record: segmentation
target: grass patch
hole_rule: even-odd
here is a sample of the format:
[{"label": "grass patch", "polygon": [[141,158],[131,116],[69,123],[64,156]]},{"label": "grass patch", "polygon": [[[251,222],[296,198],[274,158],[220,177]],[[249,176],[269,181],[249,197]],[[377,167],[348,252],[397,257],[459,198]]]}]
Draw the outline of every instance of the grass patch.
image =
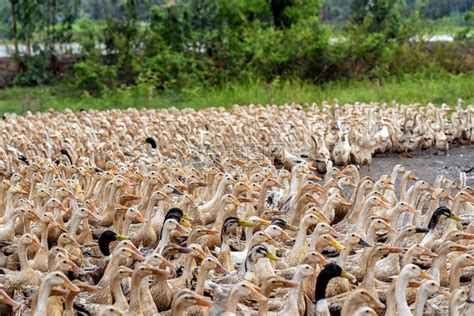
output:
[{"label": "grass patch", "polygon": [[[224,106],[228,108],[235,104],[268,104],[271,99],[274,104],[281,104],[294,102],[303,103],[320,103],[325,100],[332,101],[337,98],[340,104],[359,101],[364,102],[385,102],[389,103],[395,100],[401,103],[412,103],[416,102],[455,105],[458,98],[462,98],[468,104],[474,104],[474,73],[461,75],[441,75],[432,78],[420,75],[408,75],[401,79],[392,78],[382,81],[379,86],[376,81],[343,81],[331,82],[319,85],[298,81],[274,82],[272,90],[269,84],[259,81],[244,84],[238,83],[231,83],[219,88],[206,88],[184,89],[178,92],[171,92],[153,93],[151,100],[151,108],[161,108],[173,106],[179,108],[191,107],[197,109],[213,106]],[[98,98],[66,85],[55,85],[38,87],[16,87],[0,90],[0,113],[13,112],[21,114],[27,111],[44,111],[50,108],[61,110],[68,108],[75,111],[82,109],[100,109],[138,107],[150,107],[150,100],[147,86],[128,87],[121,89],[107,92]]]}]

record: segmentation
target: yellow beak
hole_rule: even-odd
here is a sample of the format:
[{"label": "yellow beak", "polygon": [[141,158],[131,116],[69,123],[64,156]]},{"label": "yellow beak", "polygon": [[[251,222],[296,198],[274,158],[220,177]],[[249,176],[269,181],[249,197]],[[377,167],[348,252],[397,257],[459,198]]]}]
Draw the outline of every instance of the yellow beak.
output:
[{"label": "yellow beak", "polygon": [[278,257],[269,251],[268,251],[265,257],[273,261],[278,261],[279,259]]},{"label": "yellow beak", "polygon": [[128,240],[131,239],[127,236],[123,235],[116,235],[116,240],[122,241],[123,240]]},{"label": "yellow beak", "polygon": [[252,227],[253,225],[254,224],[250,221],[244,219],[240,219],[239,221],[239,225],[243,227]]},{"label": "yellow beak", "polygon": [[342,271],[340,276],[347,279],[351,282],[353,282],[354,279],[355,281],[355,277],[351,274],[345,271]]},{"label": "yellow beak", "polygon": [[336,241],[332,241],[330,245],[338,250],[342,250],[346,248],[338,242]]},{"label": "yellow beak", "polygon": [[183,213],[183,216],[182,216],[185,220],[190,221],[192,222],[193,220],[193,218],[186,213]]},{"label": "yellow beak", "polygon": [[450,218],[456,221],[461,222],[462,220],[460,217],[453,213],[451,213],[449,217]]}]

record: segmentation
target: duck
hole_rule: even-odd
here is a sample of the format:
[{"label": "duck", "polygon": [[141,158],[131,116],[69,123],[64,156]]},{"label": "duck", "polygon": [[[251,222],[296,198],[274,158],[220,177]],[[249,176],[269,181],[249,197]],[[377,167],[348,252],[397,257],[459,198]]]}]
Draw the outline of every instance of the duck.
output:
[{"label": "duck", "polygon": [[[353,315],[359,313],[370,315],[370,313],[364,312],[359,310],[362,304],[369,304],[378,309],[382,309],[386,306],[379,300],[378,296],[374,296],[370,294],[367,290],[363,289],[357,289],[353,291],[352,290],[348,296],[346,300],[345,298],[342,308],[341,312],[341,316],[348,316]],[[375,311],[373,315],[376,315]]]},{"label": "duck", "polygon": [[327,304],[326,295],[326,290],[330,280],[336,277],[344,277],[354,283],[355,277],[345,271],[338,265],[334,263],[327,263],[319,274],[317,278],[316,285],[315,310],[317,315],[330,315],[329,308]]},{"label": "duck", "polygon": [[188,289],[180,289],[175,295],[173,299],[173,303],[171,308],[173,315],[178,316],[183,316],[188,315],[187,309],[194,307],[199,306],[204,308],[209,307],[213,304],[211,300]]},{"label": "duck", "polygon": [[37,304],[35,307],[35,311],[32,316],[42,316],[47,314],[48,308],[48,299],[51,291],[53,287],[61,285],[73,291],[79,292],[80,288],[75,285],[62,273],[58,271],[49,273],[42,281],[38,289],[38,297]]},{"label": "duck", "polygon": [[424,315],[424,312],[426,301],[429,297],[436,293],[443,295],[449,298],[451,296],[450,293],[444,290],[433,280],[425,280],[421,285],[418,291],[417,291],[415,304],[413,316],[420,316]]},{"label": "duck", "polygon": [[0,314],[5,315],[7,315],[14,312],[19,308],[20,304],[13,299],[2,289],[0,289]]}]

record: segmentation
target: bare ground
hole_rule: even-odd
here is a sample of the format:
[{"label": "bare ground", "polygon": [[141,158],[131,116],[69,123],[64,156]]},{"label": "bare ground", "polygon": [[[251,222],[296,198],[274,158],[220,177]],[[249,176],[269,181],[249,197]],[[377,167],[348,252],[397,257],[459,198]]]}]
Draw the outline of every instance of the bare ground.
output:
[{"label": "bare ground", "polygon": [[[437,155],[426,152],[422,154],[421,151],[413,152],[413,158],[400,158],[395,154],[390,154],[386,157],[383,155],[374,156],[370,172],[366,166],[361,166],[361,175],[365,176],[368,175],[377,179],[384,174],[390,174],[393,167],[397,164],[402,164],[406,170],[411,170],[419,178],[433,183],[438,175],[444,175],[459,183],[459,173],[470,169],[474,167],[474,145],[469,146],[458,146],[449,150],[447,155],[440,153]],[[467,174],[467,185],[474,186],[474,170]]]}]

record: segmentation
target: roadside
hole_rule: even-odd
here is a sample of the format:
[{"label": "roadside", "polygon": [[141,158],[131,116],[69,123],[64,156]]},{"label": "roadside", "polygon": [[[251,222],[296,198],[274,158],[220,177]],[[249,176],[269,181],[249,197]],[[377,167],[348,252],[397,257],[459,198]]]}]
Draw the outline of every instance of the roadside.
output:
[{"label": "roadside", "polygon": [[234,104],[281,104],[294,102],[302,104],[315,102],[319,104],[323,101],[334,102],[336,98],[339,104],[358,101],[365,102],[386,102],[390,105],[394,99],[400,103],[426,103],[431,102],[437,104],[445,103],[451,106],[455,106],[458,98],[463,98],[465,105],[474,104],[474,73],[459,75],[437,75],[433,78],[429,75],[405,75],[403,79],[391,78],[384,80],[380,86],[374,81],[343,81],[329,82],[322,85],[317,85],[300,81],[292,81],[275,83],[272,88],[266,83],[259,81],[244,84],[230,83],[222,87],[184,89],[180,91],[153,91],[150,86],[142,85],[131,87],[126,87],[112,91],[107,91],[99,97],[94,97],[74,87],[73,83],[48,86],[28,87],[16,87],[5,89],[0,89],[0,113],[13,112],[20,114],[26,111],[44,111],[50,108],[61,110],[69,108],[75,111],[82,109],[108,109],[112,108],[145,107],[161,108],[173,106],[179,108],[189,107],[197,109],[213,106],[224,106],[229,108]]}]

